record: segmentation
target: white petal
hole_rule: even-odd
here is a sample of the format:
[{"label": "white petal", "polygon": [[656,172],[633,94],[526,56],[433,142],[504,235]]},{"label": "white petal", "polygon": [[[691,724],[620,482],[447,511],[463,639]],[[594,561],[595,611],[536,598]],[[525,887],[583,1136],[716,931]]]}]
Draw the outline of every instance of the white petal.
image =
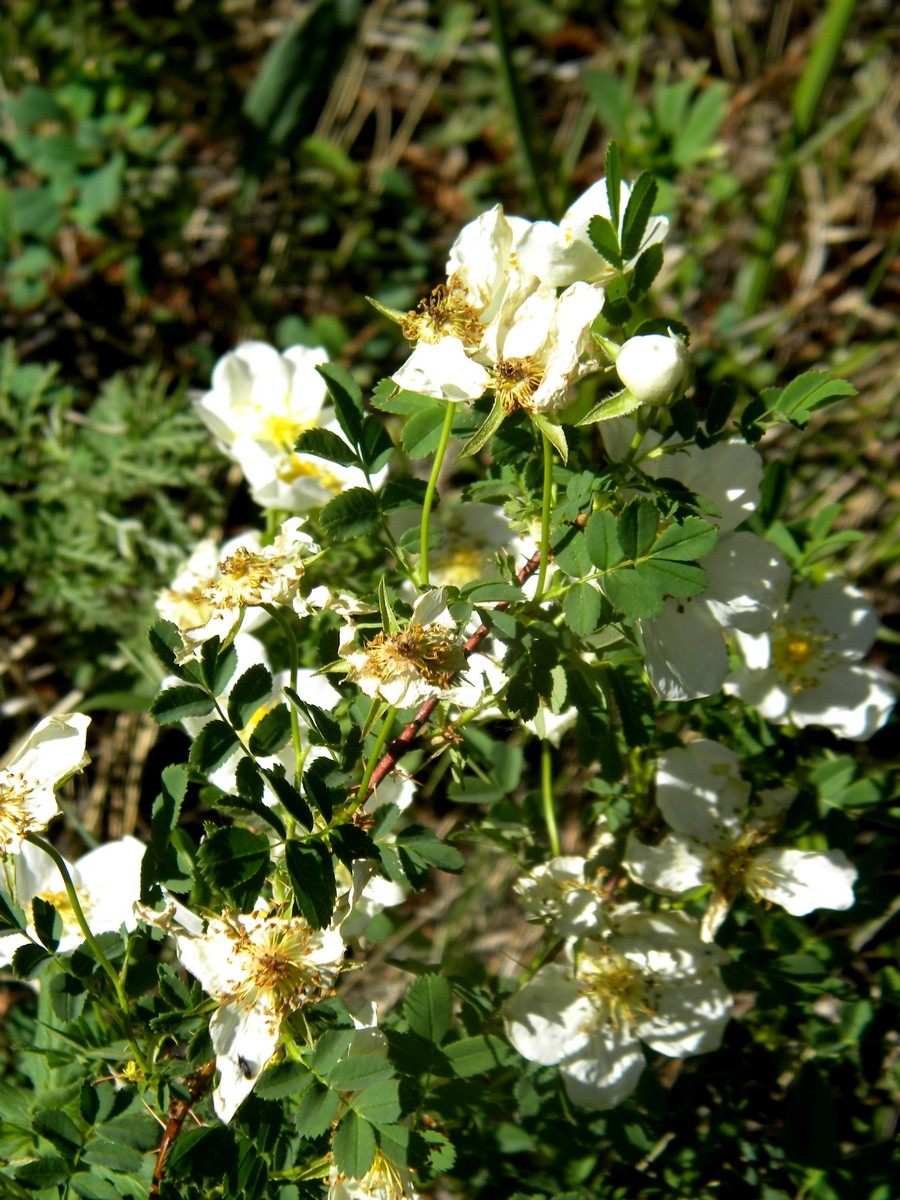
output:
[{"label": "white petal", "polygon": [[702,564],[708,575],[709,585],[702,598],[719,624],[726,628],[736,628],[754,635],[761,634],[773,624],[785,603],[791,576],[790,567],[779,552],[771,544],[751,533],[741,532],[726,535]]},{"label": "white petal", "polygon": [[741,818],[749,799],[750,787],[740,776],[738,755],[726,747],[708,740],[699,740],[684,747],[668,751],[660,757],[656,779],[657,803],[670,827],[709,845],[715,845],[741,829]]},{"label": "white petal", "polygon": [[859,659],[869,650],[876,636],[878,621],[877,615],[859,590],[837,577],[832,577],[816,588],[805,582],[798,586],[791,601],[785,620],[786,625],[808,624],[814,631],[829,636],[828,651],[852,659]]},{"label": "white petal", "polygon": [[131,930],[135,922],[133,907],[140,897],[141,864],[146,847],[134,837],[126,837],[105,843],[78,859],[76,867],[80,883],[88,892],[90,900],[88,922],[93,933],[119,929],[122,924]]},{"label": "white petal", "polygon": [[551,964],[538,970],[534,977],[509,999],[506,1006],[506,1019],[509,1038],[518,1051],[528,1060],[551,1066],[586,1045],[590,1036],[595,1015],[591,1001],[582,995],[578,983],[571,978],[569,970],[562,965]]},{"label": "white petal", "polygon": [[644,1055],[636,1038],[626,1025],[617,1030],[608,1025],[603,1031],[592,1037],[583,1049],[559,1063],[567,1094],[573,1103],[583,1107],[599,1110],[611,1109],[628,1097],[636,1086],[645,1065]]},{"label": "white petal", "polygon": [[469,357],[459,339],[451,336],[446,336],[436,343],[420,342],[400,369],[391,376],[397,385],[406,390],[430,397],[455,402],[478,399],[489,385],[490,377],[484,367]]},{"label": "white petal", "polygon": [[677,1057],[710,1051],[718,1048],[732,1008],[732,997],[716,974],[710,974],[704,977],[686,981],[682,983],[668,982],[654,994],[657,1007],[653,1015],[639,1020],[635,1027],[638,1036],[655,1051],[671,1057]]},{"label": "white petal", "polygon": [[209,1027],[220,1078],[213,1094],[213,1103],[217,1116],[225,1123],[231,1120],[240,1104],[250,1092],[277,1047],[280,1026],[270,1011],[257,1008],[244,1008],[231,1004],[222,1004],[211,1018]]},{"label": "white petal", "polygon": [[712,695],[721,689],[728,672],[728,657],[721,628],[701,596],[693,599],[670,599],[665,602],[662,616],[639,622],[645,649],[645,668],[650,681],[660,697],[667,700],[680,701]]},{"label": "white petal", "polygon": [[34,727],[24,744],[5,765],[5,769],[21,774],[32,784],[42,783],[56,786],[81,769],[89,761],[85,751],[86,734],[91,718],[79,712],[65,715],[56,715],[44,718]]},{"label": "white petal", "polygon": [[763,898],[782,906],[792,915],[801,916],[820,908],[843,910],[850,908],[854,902],[853,886],[857,878],[857,871],[842,851],[814,852],[777,848],[764,851],[757,855],[748,882]]},{"label": "white petal", "polygon": [[877,668],[848,663],[837,666],[820,677],[815,685],[793,693],[789,718],[799,726],[820,725],[847,739],[865,741],[884,725],[896,701],[896,679],[888,673]]},{"label": "white petal", "polygon": [[758,452],[744,442],[738,439],[718,443],[704,449],[694,446],[685,447],[673,453],[647,457],[647,453],[660,441],[658,435],[654,438],[645,437],[638,463],[643,471],[655,478],[669,477],[677,480],[693,492],[711,501],[719,511],[720,517],[710,515],[706,518],[719,527],[722,533],[730,532],[758,508],[763,468],[762,459]]},{"label": "white petal", "polygon": [[658,846],[645,845],[634,831],[630,831],[622,865],[634,881],[651,890],[667,895],[674,896],[710,882],[710,851],[699,842],[692,838],[676,834],[670,835]]},{"label": "white petal", "polygon": [[726,694],[738,696],[744,703],[756,708],[765,719],[777,723],[785,723],[789,718],[789,711],[792,700],[792,693],[780,685],[776,677],[767,669],[755,670],[740,668],[729,675],[722,687]]}]

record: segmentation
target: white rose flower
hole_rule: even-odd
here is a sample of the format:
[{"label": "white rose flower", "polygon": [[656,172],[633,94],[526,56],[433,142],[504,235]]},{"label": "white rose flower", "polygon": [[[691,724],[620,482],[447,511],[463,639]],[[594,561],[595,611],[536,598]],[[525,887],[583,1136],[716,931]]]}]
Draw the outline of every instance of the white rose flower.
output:
[{"label": "white rose flower", "polygon": [[510,1041],[525,1058],[546,1065],[558,1064],[568,1096],[576,1104],[595,1109],[608,1109],[622,1102],[634,1089],[645,1063],[641,1042],[669,1057],[681,1057],[717,1049],[729,1016],[731,997],[718,977],[717,968],[730,959],[722,950],[699,941],[695,923],[682,913],[647,914],[631,911],[612,919],[612,931],[603,940],[575,943],[564,962],[545,965],[506,1004],[506,1020]]},{"label": "white rose flower", "polygon": [[[516,260],[521,270],[537,276],[543,284],[553,287],[565,287],[577,281],[594,282],[601,281],[614,273],[613,269],[594,248],[588,233],[590,219],[596,215],[611,218],[605,180],[600,180],[587,189],[569,208],[558,225],[548,221],[536,221],[519,236],[516,247]],[[665,239],[670,224],[665,216],[652,216],[637,253],[625,266],[630,269],[646,248]],[[624,180],[621,184],[619,234],[621,238],[623,220],[631,190]]]},{"label": "white rose flower", "polygon": [[896,679],[884,670],[860,664],[874,642],[877,630],[877,616],[858,590],[835,576],[816,587],[804,582],[798,586],[783,617],[767,632],[749,630],[735,635],[745,665],[726,678],[724,689],[757,709],[768,721],[799,726],[821,725],[850,740],[867,740],[885,723],[896,701]]},{"label": "white rose flower", "polygon": [[208,1024],[220,1078],[213,1094],[214,1108],[221,1121],[227,1123],[250,1092],[279,1044],[281,1024],[292,1012],[330,996],[343,963],[344,941],[338,928],[315,930],[301,917],[281,917],[277,906],[263,901],[251,915],[228,911],[204,921],[173,901],[161,913],[138,904],[135,909],[140,920],[174,935],[179,960],[219,1005]]},{"label": "white rose flower", "polygon": [[29,833],[41,833],[60,811],[55,796],[56,789],[88,762],[85,746],[89,717],[79,713],[61,716],[57,715],[46,717],[35,726],[24,743],[0,769],[0,854],[19,854],[23,840]]},{"label": "white rose flower", "polygon": [[689,385],[694,372],[689,352],[682,339],[670,331],[669,335],[650,334],[633,337],[627,340],[617,353],[615,360],[616,370],[622,383],[635,398],[650,405],[663,405],[679,400]]},{"label": "white rose flower", "polygon": [[587,860],[574,856],[564,856],[552,859],[534,869],[516,883],[515,887],[524,910],[533,918],[551,924],[556,932],[565,937],[599,937],[611,929],[605,913],[606,902],[598,883],[589,881],[586,877]]},{"label": "white rose flower", "polygon": [[632,830],[629,836],[623,865],[632,879],[653,891],[672,896],[709,884],[713,889],[701,927],[701,939],[711,942],[741,889],[753,898],[777,904],[799,917],[819,908],[845,910],[854,903],[853,886],[858,874],[842,851],[813,852],[762,845],[780,822],[794,795],[789,789],[763,794],[760,805],[748,811],[750,786],[740,775],[738,756],[728,748],[703,739],[661,755],[656,776],[656,802],[672,831],[657,847],[645,845]]},{"label": "white rose flower", "polygon": [[666,700],[681,701],[711,695],[722,689],[730,668],[723,634],[761,631],[772,625],[785,599],[790,580],[790,567],[771,544],[753,534],[742,532],[727,534],[701,562],[709,581],[706,590],[696,597],[667,599],[661,617],[639,621],[645,649],[645,671],[658,694]]},{"label": "white rose flower", "polygon": [[303,616],[309,609],[297,592],[305,570],[305,560],[319,552],[319,547],[303,529],[301,518],[290,518],[281,525],[271,545],[260,548],[257,534],[248,535],[217,566],[216,576],[200,592],[196,613],[203,616],[203,605],[208,605],[210,615],[204,623],[195,627],[179,626],[184,648],[175,656],[179,664],[199,659],[201,645],[217,635],[225,642],[239,624],[245,609],[271,604],[289,604]]},{"label": "white rose flower", "polygon": [[[145,847],[135,838],[128,836],[104,844],[80,857],[75,863],[66,865],[88,925],[94,934],[117,930],[123,925],[130,931],[135,925],[133,906],[140,896],[140,869]],[[64,954],[74,950],[84,939],[56,864],[40,847],[26,843],[15,859],[15,899],[29,915],[33,899],[40,898],[54,905],[63,922],[57,952]],[[28,938],[15,934],[8,934],[0,940],[0,962],[9,963],[15,950],[20,946],[29,944]],[[33,939],[37,936],[30,918],[27,927]]]}]

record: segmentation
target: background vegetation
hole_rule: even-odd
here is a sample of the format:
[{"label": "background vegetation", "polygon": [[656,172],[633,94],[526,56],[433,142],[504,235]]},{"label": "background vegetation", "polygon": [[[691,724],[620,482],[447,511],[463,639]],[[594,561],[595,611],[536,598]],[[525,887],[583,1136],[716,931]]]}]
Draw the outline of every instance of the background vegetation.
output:
[{"label": "background vegetation", "polygon": [[[673,222],[663,283],[668,306],[692,328],[699,402],[726,377],[745,399],[817,365],[855,384],[859,398],[818,417],[806,439],[769,440],[765,513],[787,548],[832,530],[821,557],[859,581],[885,620],[876,661],[898,672],[897,380],[899,35],[888,0],[753,3],[539,0],[481,4],[414,1],[82,0],[61,7],[11,0],[1,29],[0,219],[3,307],[0,317],[0,662],[4,732],[11,741],[56,706],[96,712],[92,771],[69,797],[88,834],[142,832],[151,798],[141,783],[171,752],[143,711],[157,684],[142,636],[155,590],[201,533],[239,530],[250,503],[208,444],[186,396],[207,386],[213,361],[245,337],[323,345],[367,385],[393,368],[404,354],[396,333],[363,299],[410,308],[442,272],[446,250],[462,223],[495,201],[527,217],[556,214],[601,173],[607,139],[616,137],[629,175],[652,169]],[[750,982],[717,1070],[692,1077],[680,1109],[665,1105],[672,1078],[646,1075],[637,1108],[584,1123],[578,1135],[536,1095],[515,1097],[525,1123],[506,1119],[504,1090],[482,1098],[486,1123],[463,1138],[453,1195],[506,1196],[538,1186],[605,1196],[804,1196],[889,1200],[898,1100],[896,909],[882,885],[829,952],[825,982],[798,922],[794,968],[772,970],[768,985],[784,994],[783,1022],[755,1025]],[[819,815],[835,822],[854,816],[873,851],[869,869],[889,881],[895,874],[898,807],[888,777],[896,723],[820,782]],[[501,970],[520,954],[496,901],[479,908],[444,879],[424,917],[385,930],[383,956],[402,955],[403,938],[478,947],[486,970]],[[451,829],[452,812],[437,786],[422,817]],[[503,898],[507,881],[486,855],[485,894]],[[384,967],[383,1003],[397,995],[397,977]],[[564,838],[574,851],[582,822],[573,814]],[[782,487],[786,460],[798,471],[790,495]],[[501,71],[505,40],[513,72]]]}]

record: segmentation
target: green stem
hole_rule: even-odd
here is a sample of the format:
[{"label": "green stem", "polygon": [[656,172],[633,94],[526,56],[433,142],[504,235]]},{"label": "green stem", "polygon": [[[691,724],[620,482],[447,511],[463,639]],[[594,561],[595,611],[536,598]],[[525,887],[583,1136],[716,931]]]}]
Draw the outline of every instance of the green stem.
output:
[{"label": "green stem", "polygon": [[363,776],[357,794],[357,800],[353,810],[365,802],[370,779],[380,759],[395,719],[397,710],[392,706],[387,709],[381,727],[367,761]]},{"label": "green stem", "polygon": [[546,435],[542,433],[543,469],[543,483],[540,544],[541,558],[534,600],[539,599],[544,591],[550,559],[550,526],[553,485],[553,447]]},{"label": "green stem", "polygon": [[439,476],[450,439],[455,411],[455,405],[448,402],[441,433],[423,503],[421,530],[419,575],[419,584],[423,589],[429,586],[429,531],[432,502],[436,491]]},{"label": "green stem", "polygon": [[541,132],[533,128],[529,131],[522,90],[519,86],[507,34],[501,0],[487,0],[486,7],[489,15],[493,39],[498,53],[500,70],[509,101],[516,136],[534,194],[540,217],[551,219],[551,210],[535,153],[535,147]]},{"label": "green stem", "polygon": [[100,947],[87,922],[65,861],[53,847],[35,834],[27,834],[26,840],[40,848],[52,859],[61,875],[67,896],[80,929],[97,962],[112,983],[124,1020],[126,1035],[133,1056],[145,1078],[149,1073],[149,1066],[135,1039],[128,1002],[121,979]]},{"label": "green stem", "polygon": [[561,852],[560,841],[556,819],[553,788],[551,747],[547,740],[541,740],[541,788],[543,813],[548,834],[552,856],[557,858]]}]

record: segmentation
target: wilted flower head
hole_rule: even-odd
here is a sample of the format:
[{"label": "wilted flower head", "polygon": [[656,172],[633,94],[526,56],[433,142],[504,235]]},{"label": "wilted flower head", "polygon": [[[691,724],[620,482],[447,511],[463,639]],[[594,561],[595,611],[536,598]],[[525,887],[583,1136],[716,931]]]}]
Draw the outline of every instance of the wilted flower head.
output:
[{"label": "wilted flower head", "polygon": [[750,631],[735,637],[745,664],[725,681],[725,690],[758,709],[765,719],[781,724],[791,722],[797,726],[820,725],[847,739],[867,740],[885,723],[896,701],[896,679],[880,668],[865,666],[860,662],[874,642],[878,624],[876,615],[858,590],[835,576],[816,588],[805,582],[798,586],[785,613],[767,633]]},{"label": "wilted flower head", "polygon": [[795,794],[790,788],[762,793],[756,809],[748,809],[751,787],[740,775],[738,756],[728,748],[704,739],[662,754],[657,771],[657,805],[673,831],[656,847],[643,844],[634,831],[630,832],[623,864],[633,880],[664,895],[677,895],[703,885],[711,885],[711,894],[701,928],[701,939],[711,942],[735,899],[743,889],[752,899],[779,904],[796,917],[820,908],[843,910],[854,904],[853,886],[858,873],[841,850],[819,852],[767,846],[768,837],[776,830]]},{"label": "wilted flower head", "polygon": [[355,649],[356,629],[348,624],[342,632],[339,654],[352,666],[348,678],[357,684],[367,696],[378,697],[397,707],[415,706],[431,698],[449,694],[455,674],[465,668],[466,661],[457,624],[446,609],[444,589],[436,589],[426,593],[416,601],[407,629],[394,634],[380,633],[366,642],[364,649]]},{"label": "wilted flower head", "polygon": [[342,965],[345,944],[338,929],[315,930],[301,917],[283,917],[277,905],[262,901],[250,915],[227,910],[205,922],[172,901],[164,912],[156,912],[138,904],[135,908],[141,920],[174,935],[179,959],[219,1004],[209,1026],[220,1078],[213,1095],[215,1111],[222,1121],[228,1122],[244,1098],[249,1094],[278,1045],[282,1021],[293,1012],[330,995]]},{"label": "wilted flower head", "polygon": [[22,841],[29,834],[42,832],[59,810],[55,797],[55,789],[89,761],[85,751],[86,732],[91,718],[79,713],[62,716],[50,716],[39,722],[22,745],[0,770],[0,854],[18,854],[22,848]]}]

